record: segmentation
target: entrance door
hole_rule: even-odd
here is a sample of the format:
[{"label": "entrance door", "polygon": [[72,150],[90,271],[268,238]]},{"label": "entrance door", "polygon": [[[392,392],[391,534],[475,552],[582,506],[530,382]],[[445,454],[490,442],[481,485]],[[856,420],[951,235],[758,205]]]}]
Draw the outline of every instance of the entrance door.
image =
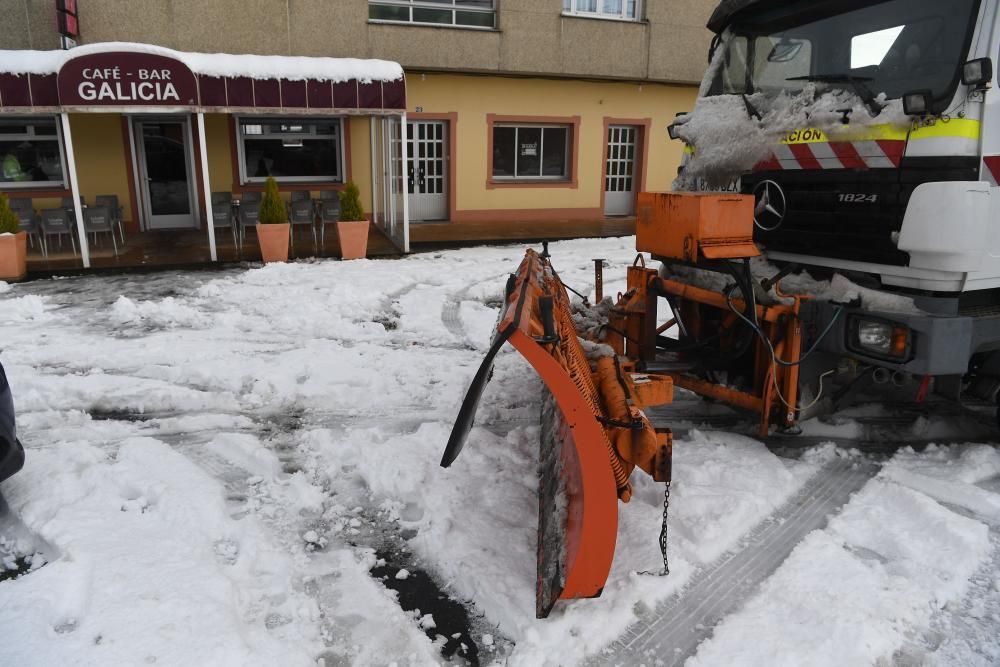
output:
[{"label": "entrance door", "polygon": [[408,128],[409,159],[407,167],[409,202],[409,213],[411,221],[422,221],[445,220],[449,217],[448,205],[447,158],[447,123],[443,121],[409,121]]},{"label": "entrance door", "polygon": [[635,166],[636,143],[638,132],[636,126],[619,126],[613,125],[608,128],[607,160],[605,174],[605,216],[628,216],[634,213],[636,187]]},{"label": "entrance door", "polygon": [[137,144],[136,149],[139,159],[142,195],[147,229],[198,228],[192,173],[192,155],[189,130],[186,119],[167,120],[157,119],[153,120],[137,120],[135,124]]}]

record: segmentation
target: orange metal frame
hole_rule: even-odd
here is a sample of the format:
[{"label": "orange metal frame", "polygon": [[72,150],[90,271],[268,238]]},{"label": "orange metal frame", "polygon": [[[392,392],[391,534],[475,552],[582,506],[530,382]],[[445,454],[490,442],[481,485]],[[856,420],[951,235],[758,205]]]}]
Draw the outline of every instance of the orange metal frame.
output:
[{"label": "orange metal frame", "polygon": [[[764,437],[768,434],[775,408],[780,405],[782,413],[778,421],[785,427],[792,427],[796,421],[796,411],[790,407],[796,405],[798,391],[799,365],[785,366],[771,361],[770,350],[758,340],[755,352],[755,393],[746,393],[680,373],[669,373],[676,385],[735,407],[752,411],[760,415],[759,434]],[[795,365],[800,359],[802,334],[799,314],[803,296],[791,296],[793,304],[757,305],[756,309],[763,333],[770,339],[776,358]],[[680,282],[656,277],[650,282],[655,292],[676,297],[682,301],[694,302],[730,313],[730,305],[724,294]],[[733,298],[731,302],[734,308],[741,311],[746,308],[743,299]]]}]

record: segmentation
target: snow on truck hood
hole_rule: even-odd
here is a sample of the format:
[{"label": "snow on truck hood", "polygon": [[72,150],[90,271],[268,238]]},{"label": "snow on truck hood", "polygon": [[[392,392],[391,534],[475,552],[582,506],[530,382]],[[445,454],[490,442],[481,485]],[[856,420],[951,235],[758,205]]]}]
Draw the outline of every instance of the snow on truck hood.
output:
[{"label": "snow on truck hood", "polygon": [[[876,100],[885,107],[874,118],[857,95],[841,90],[817,91],[815,84],[807,84],[802,91],[794,95],[784,92],[772,97],[759,92],[749,95],[703,95],[698,98],[694,110],[677,120],[677,135],[689,147],[689,155],[682,174],[673,185],[677,191],[721,187],[768,159],[772,154],[773,148],[798,132],[814,132],[832,140],[847,141],[870,138],[870,132],[907,132],[913,121],[903,113],[901,100],[886,100],[882,95]],[[845,110],[849,110],[850,124],[843,124]]]},{"label": "snow on truck hood", "polygon": [[43,75],[57,74],[66,61],[81,56],[99,53],[122,52],[142,53],[165,56],[182,62],[198,75],[214,77],[245,77],[256,79],[312,80],[338,82],[357,80],[363,83],[396,81],[403,78],[403,68],[396,62],[373,59],[280,56],[264,55],[183,52],[155,45],[126,42],[105,42],[80,46],[69,50],[42,51],[34,50],[0,50],[0,73]]}]

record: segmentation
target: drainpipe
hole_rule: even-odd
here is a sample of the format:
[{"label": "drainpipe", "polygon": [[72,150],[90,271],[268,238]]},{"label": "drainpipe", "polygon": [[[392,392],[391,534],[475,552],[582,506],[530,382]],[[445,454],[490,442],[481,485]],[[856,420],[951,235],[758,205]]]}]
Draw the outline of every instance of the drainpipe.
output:
[{"label": "drainpipe", "polygon": [[90,268],[89,245],[84,225],[83,210],[80,199],[80,195],[73,142],[68,113],[62,111],[60,115],[66,154],[69,179],[76,221],[82,259],[84,268]]}]

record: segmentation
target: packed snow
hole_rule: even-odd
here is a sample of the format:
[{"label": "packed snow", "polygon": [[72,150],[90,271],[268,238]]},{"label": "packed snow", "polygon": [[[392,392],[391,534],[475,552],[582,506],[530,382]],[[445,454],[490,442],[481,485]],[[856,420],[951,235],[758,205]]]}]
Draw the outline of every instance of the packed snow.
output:
[{"label": "packed snow", "polygon": [[[0,356],[12,386],[27,458],[25,469],[0,486],[0,626],[0,664],[414,665],[460,663],[464,657],[441,652],[455,638],[438,610],[401,607],[399,589],[428,576],[470,611],[468,637],[483,664],[571,665],[599,655],[641,615],[677,593],[809,483],[836,449],[830,444],[798,459],[779,457],[754,438],[697,428],[676,438],[670,521],[670,576],[659,577],[663,487],[637,472],[633,501],[621,506],[616,559],[602,597],[558,604],[549,620],[534,619],[538,412],[542,386],[529,367],[511,348],[500,354],[467,447],[451,469],[438,467],[457,407],[489,344],[507,276],[520,262],[523,249],[511,246],[418,254],[398,260],[310,261],[208,272],[76,277],[11,285],[0,293]],[[695,664],[811,663],[820,641],[849,637],[857,665],[892,657],[912,633],[932,632],[978,588],[972,585],[996,551],[1000,466],[994,447],[902,451],[824,530],[811,535],[742,611],[726,620],[693,659]],[[563,281],[582,292],[593,292],[592,257],[606,256],[605,290],[623,290],[635,239],[554,242],[549,248]],[[984,592],[985,627],[1000,629]],[[974,649],[953,643],[939,647],[961,656]],[[407,554],[387,575],[375,575],[401,553]]]},{"label": "packed snow", "polygon": [[127,42],[102,42],[82,45],[69,50],[40,51],[36,50],[0,50],[0,72],[18,75],[28,74],[41,75],[56,74],[67,60],[91,54],[117,52],[143,53],[163,56],[181,61],[196,74],[214,77],[245,77],[256,79],[312,80],[338,82],[357,80],[364,83],[396,81],[403,78],[403,68],[396,62],[373,59],[315,57],[183,52],[156,45]]}]

